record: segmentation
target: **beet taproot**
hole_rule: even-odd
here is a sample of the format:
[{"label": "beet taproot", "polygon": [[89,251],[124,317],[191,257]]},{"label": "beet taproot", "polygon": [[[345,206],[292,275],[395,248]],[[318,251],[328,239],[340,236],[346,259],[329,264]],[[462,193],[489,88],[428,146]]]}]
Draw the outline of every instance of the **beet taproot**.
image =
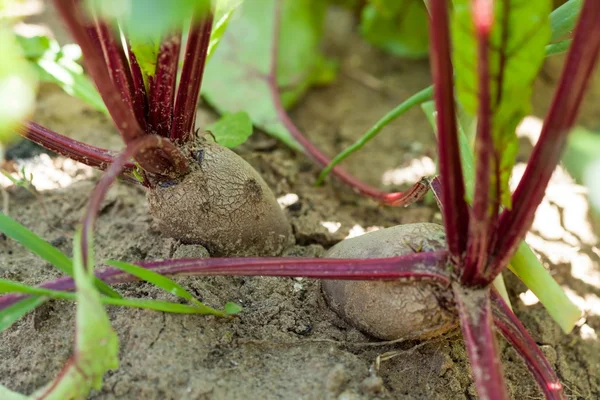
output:
[{"label": "beet taproot", "polygon": [[[455,313],[448,301],[451,297],[446,289],[428,281],[370,281],[324,280],[321,286],[327,303],[339,316],[358,329],[365,333],[384,340],[409,339],[428,339],[442,334],[457,326],[458,321]],[[431,223],[417,223],[397,226],[368,233],[358,237],[345,240],[335,245],[324,256],[328,258],[379,258],[399,256],[417,251],[433,251],[446,249],[446,244],[443,226]]]},{"label": "beet taproot", "polygon": [[278,255],[291,244],[291,227],[270,189],[255,169],[234,152],[214,142],[202,138],[197,140],[189,150],[193,157],[190,161],[191,171],[178,181],[159,182],[147,192],[150,213],[158,224],[162,232],[186,244],[202,244],[212,256],[257,256]]}]

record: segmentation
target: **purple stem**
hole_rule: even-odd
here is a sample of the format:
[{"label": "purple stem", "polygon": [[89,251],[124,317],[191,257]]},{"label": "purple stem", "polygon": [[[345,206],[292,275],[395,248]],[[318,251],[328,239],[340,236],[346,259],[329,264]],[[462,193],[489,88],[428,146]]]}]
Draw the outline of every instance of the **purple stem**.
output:
[{"label": "purple stem", "polygon": [[[353,259],[287,258],[274,257],[268,258],[217,258],[195,259],[179,259],[156,261],[140,261],[135,264],[167,276],[269,276],[356,280],[391,280],[404,278],[430,280],[445,286],[450,285],[450,275],[446,268],[448,256],[446,251],[415,253],[397,257],[375,259]],[[113,284],[140,280],[118,269],[110,268],[96,270],[96,276],[109,284]],[[40,287],[49,289],[70,291],[75,289],[72,277],[63,277],[54,281],[43,283]],[[10,294],[0,297],[0,310],[1,310],[29,296],[17,294]]]},{"label": "purple stem", "polygon": [[540,388],[548,400],[566,400],[563,388],[556,374],[536,343],[516,316],[510,309],[498,293],[492,290],[491,299],[494,322],[497,328],[505,338],[516,350],[524,360],[527,367],[533,375]]},{"label": "purple stem", "polygon": [[183,142],[187,141],[191,136],[194,125],[197,104],[199,100],[199,95],[205,66],[213,19],[212,14],[203,13],[192,18],[192,25],[188,37],[182,70],[174,107],[173,120],[170,136],[171,140]]},{"label": "purple stem", "polygon": [[148,102],[148,97],[142,71],[136,57],[128,42],[127,48],[132,79],[133,89],[132,98],[134,111],[140,124],[146,133],[152,133],[148,131],[146,119],[149,107]]},{"label": "purple stem", "polygon": [[[27,139],[42,146],[47,149],[61,155],[82,163],[89,166],[104,170],[112,163],[116,154],[109,150],[89,145],[59,134],[34,122],[30,122],[18,128],[18,133]],[[126,163],[122,175],[129,178],[132,177],[132,171],[135,166],[131,163]]]},{"label": "purple stem", "polygon": [[448,16],[448,5],[446,0],[429,0],[430,18],[430,59],[434,88],[434,97],[437,113],[439,170],[443,184],[442,193],[442,199],[445,205],[443,213],[449,250],[455,259],[455,263],[459,265],[467,246],[469,219],[469,213],[465,199],[465,188],[463,179],[458,141],[456,117],[453,87],[453,73],[450,55],[450,36]]},{"label": "purple stem", "polygon": [[144,134],[131,108],[124,107],[118,88],[115,87],[108,72],[107,66],[105,62],[102,47],[98,45],[98,41],[91,36],[87,31],[92,28],[86,27],[87,22],[82,13],[82,8],[79,0],[54,0],[55,6],[82,51],[87,69],[93,79],[106,106],[112,118],[124,139],[127,143]]},{"label": "purple stem", "polygon": [[573,127],[583,97],[596,63],[600,49],[600,0],[586,0],[583,5],[575,31],[574,38],[551,106],[545,121],[539,140],[534,149],[522,178],[512,197],[513,208],[504,211],[500,217],[496,243],[493,248],[494,261],[489,270],[488,279],[492,279],[505,267],[525,236],[532,223],[537,208],[542,201],[551,176],[560,159],[569,131]]},{"label": "purple stem", "polygon": [[[112,162],[115,156],[110,150],[89,145],[75,140],[60,134],[36,123],[30,121],[18,128],[18,133],[27,139],[42,146],[47,149],[61,155],[90,166],[105,170]],[[132,163],[125,167],[133,168]]]},{"label": "purple stem", "polygon": [[143,127],[145,122],[143,115],[139,115],[135,112],[133,104],[133,81],[130,69],[121,42],[116,40],[112,32],[106,24],[96,20],[95,28],[104,53],[105,62],[112,81],[114,85],[119,91],[122,101],[129,109],[133,111],[140,126]]},{"label": "purple stem", "polygon": [[[492,126],[491,120],[489,58],[489,49],[488,45],[493,15],[493,4],[488,0],[475,0],[473,4],[473,20],[477,37],[478,71],[478,98],[477,133],[475,145],[476,167],[476,177],[472,211],[470,216],[466,258],[461,277],[462,282],[470,286],[489,283],[484,281],[481,275],[488,262],[488,248],[494,222],[490,212],[494,204],[490,196],[491,161],[494,154],[494,145],[491,134]],[[497,180],[499,178],[499,170],[495,170]],[[500,192],[495,194],[500,197]]]},{"label": "purple stem", "polygon": [[150,85],[150,101],[149,120],[150,130],[159,135],[165,137],[169,137],[171,130],[176,83],[181,39],[181,34],[177,34],[165,39],[161,44],[159,53],[157,57],[156,70],[155,74]]},{"label": "purple stem", "polygon": [[[331,163],[331,159],[317,148],[300,130],[294,123],[289,116],[283,104],[277,81],[278,60],[281,17],[281,2],[277,1],[275,6],[275,10],[273,34],[273,43],[271,51],[271,65],[267,80],[271,94],[273,103],[279,119],[292,136],[304,149],[310,158],[323,168]],[[337,166],[332,169],[332,173],[343,182],[355,190],[364,195],[372,198],[382,204],[393,206],[407,206],[422,199],[428,191],[428,186],[425,179],[420,180],[405,192],[396,192],[390,193],[379,190],[360,181],[342,168]]]},{"label": "purple stem", "polygon": [[469,357],[472,372],[479,397],[483,400],[508,400],[502,369],[499,357],[493,325],[492,312],[490,302],[490,288],[478,289],[466,288],[456,282],[452,285],[458,310],[464,339]]},{"label": "purple stem", "polygon": [[[98,43],[104,43],[93,33],[97,31],[86,23],[85,18],[82,14],[81,4],[79,0],[55,0],[55,5],[83,52],[85,63],[113,120],[120,132],[126,144],[132,142],[138,138],[146,135],[141,128],[131,107],[124,107],[119,90],[113,82],[107,69],[102,48]],[[177,175],[187,172],[187,164],[184,169],[179,169],[183,164],[179,161],[181,155],[174,146],[165,145],[160,148],[152,148],[152,151],[140,152],[136,155],[135,159],[145,171],[160,175]],[[112,54],[116,58],[120,58],[120,55]]]}]

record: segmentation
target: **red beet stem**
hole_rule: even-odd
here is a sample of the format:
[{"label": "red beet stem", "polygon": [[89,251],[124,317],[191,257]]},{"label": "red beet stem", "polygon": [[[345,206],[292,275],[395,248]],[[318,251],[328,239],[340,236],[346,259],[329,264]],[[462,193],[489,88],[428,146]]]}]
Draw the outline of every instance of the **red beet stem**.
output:
[{"label": "red beet stem", "polygon": [[148,112],[148,97],[141,68],[133,51],[128,43],[127,48],[132,77],[133,89],[132,99],[134,111],[138,120],[142,126],[147,133],[149,133],[146,121],[146,117]]},{"label": "red beet stem", "polygon": [[[18,133],[27,139],[42,146],[47,149],[61,155],[90,166],[104,170],[111,164],[115,156],[110,150],[89,145],[59,134],[34,122],[29,122],[18,128]],[[133,164],[129,163],[124,167],[128,169],[133,169]]]},{"label": "red beet stem", "polygon": [[479,397],[484,400],[509,400],[505,384],[494,332],[489,288],[477,289],[465,288],[458,283],[453,283],[453,288],[464,338],[471,365],[472,372]]},{"label": "red beet stem", "polygon": [[105,62],[102,46],[98,46],[99,41],[90,36],[89,30],[93,29],[89,24],[85,17],[79,0],[54,0],[55,5],[70,31],[73,37],[81,48],[88,71],[94,81],[105,104],[110,114],[126,143],[130,142],[144,134],[131,108],[124,107],[119,90],[112,81]]},{"label": "red beet stem", "polygon": [[206,12],[193,17],[186,47],[180,82],[178,86],[174,108],[173,120],[170,137],[174,141],[185,141],[192,137],[191,133],[194,128],[194,124],[197,106],[206,59],[212,26],[213,18],[212,14]]},{"label": "red beet stem", "polygon": [[548,400],[566,400],[562,385],[552,367],[545,357],[536,343],[516,316],[505,303],[498,293],[492,290],[491,297],[493,316],[495,325],[509,343],[511,344],[524,360],[527,367],[533,375],[540,388]]},{"label": "red beet stem", "polygon": [[138,115],[135,111],[134,107],[133,96],[134,91],[132,74],[120,40],[117,40],[108,25],[102,22],[96,21],[95,26],[96,31],[104,52],[105,62],[112,81],[114,85],[119,91],[123,104],[133,111],[138,123],[143,130],[145,126],[145,119],[143,114]]},{"label": "red beet stem", "polygon": [[[167,276],[269,276],[356,280],[379,280],[412,279],[430,280],[447,287],[450,283],[450,276],[447,270],[448,255],[445,251],[415,253],[396,257],[376,259],[341,259],[268,257],[262,258],[216,258],[194,259],[178,259],[155,261],[140,261],[135,264]],[[109,284],[113,284],[139,280],[134,276],[130,275],[117,268],[96,269],[96,276]],[[65,277],[42,284],[43,288],[69,291],[74,290],[74,280],[70,277]],[[12,294],[0,297],[0,310],[1,310],[29,296]],[[99,197],[96,197],[93,207],[97,207]],[[94,220],[88,220],[88,226],[92,226]]]},{"label": "red beet stem", "polygon": [[469,219],[469,213],[465,199],[465,190],[460,157],[453,87],[453,73],[450,55],[450,37],[448,11],[448,4],[446,0],[431,0],[429,4],[430,18],[430,59],[434,88],[434,98],[437,112],[438,148],[438,160],[441,178],[443,183],[441,196],[444,203],[443,217],[449,250],[454,257],[457,265],[459,265],[467,246]]},{"label": "red beet stem", "polygon": [[164,39],[160,46],[159,53],[157,57],[155,74],[150,85],[150,93],[149,128],[152,132],[164,137],[169,137],[171,130],[176,84],[181,38],[181,34],[177,34]]},{"label": "red beet stem", "polygon": [[552,174],[560,159],[569,131],[573,127],[583,97],[596,63],[600,49],[600,0],[585,0],[575,31],[574,38],[551,106],[545,120],[539,140],[534,149],[522,178],[512,197],[512,209],[505,210],[500,217],[496,243],[493,248],[494,261],[490,268],[488,279],[493,279],[507,264],[530,228],[537,208],[543,199],[545,191]]},{"label": "red beet stem", "polygon": [[[476,168],[476,176],[473,203],[469,227],[466,259],[460,280],[465,284],[472,285],[489,283],[482,280],[482,273],[487,264],[489,240],[495,222],[492,218],[495,213],[491,213],[492,207],[497,207],[497,203],[490,196],[491,161],[496,154],[491,133],[492,127],[492,116],[490,102],[489,39],[493,15],[493,4],[488,0],[475,0],[473,4],[473,21],[477,38],[478,101],[477,132],[475,144]],[[499,180],[499,170],[495,170],[496,180]],[[496,191],[495,196],[501,196]]]},{"label": "red beet stem", "polygon": [[[86,20],[79,0],[55,0],[55,5],[72,34],[82,50],[84,57],[84,61],[115,124],[119,130],[126,144],[128,144],[145,135],[129,102],[125,108],[121,93],[112,80],[109,72],[110,68],[107,64],[102,50],[105,43],[89,20]],[[178,168],[185,166],[178,160],[182,157],[179,152],[174,150],[174,146],[165,145],[160,149],[154,147],[152,151],[138,152],[135,159],[144,170],[153,174],[166,175],[178,175],[187,172],[187,165],[182,169]],[[118,51],[107,53],[112,65],[121,65],[124,55]],[[117,71],[117,75],[124,73],[125,65]],[[125,82],[130,78],[123,78]]]},{"label": "red beet stem", "polygon": [[[109,150],[89,145],[59,134],[34,122],[29,122],[17,129],[18,133],[27,139],[42,146],[47,149],[61,155],[82,163],[89,166],[104,170],[112,163],[116,154]],[[130,163],[126,163],[120,177],[132,183],[140,183],[133,175],[134,164]]]},{"label": "red beet stem", "polygon": [[[277,76],[281,17],[281,2],[276,2],[275,11],[273,33],[273,43],[271,51],[271,65],[267,80],[275,109],[279,119],[292,136],[303,148],[309,157],[320,166],[324,167],[330,164],[331,160],[328,156],[321,152],[300,130],[294,123],[289,116],[283,105],[277,81]],[[332,174],[349,186],[358,192],[373,199],[382,204],[393,206],[407,206],[422,199],[428,191],[428,186],[425,179],[420,180],[405,192],[396,192],[390,193],[381,191],[362,182],[340,167],[337,166],[332,169]]]}]

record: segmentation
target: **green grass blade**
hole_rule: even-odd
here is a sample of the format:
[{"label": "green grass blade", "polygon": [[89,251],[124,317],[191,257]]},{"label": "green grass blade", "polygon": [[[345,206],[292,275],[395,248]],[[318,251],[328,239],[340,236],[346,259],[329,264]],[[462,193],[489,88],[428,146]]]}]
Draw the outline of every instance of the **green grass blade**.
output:
[{"label": "green grass blade", "polygon": [[184,288],[166,276],[136,265],[120,261],[112,260],[108,260],[105,265],[112,266],[128,273],[154,285],[174,295],[196,304],[202,304],[196,299]]},{"label": "green grass blade", "polygon": [[433,85],[418,92],[400,104],[389,112],[378,121],[360,138],[350,146],[345,149],[340,153],[323,169],[318,178],[316,183],[317,185],[321,184],[326,177],[336,165],[337,165],[353,153],[361,148],[371,140],[386,126],[409,110],[413,107],[431,99],[433,94]]},{"label": "green grass blade", "polygon": [[[0,212],[0,231],[9,237],[22,245],[30,251],[51,264],[67,275],[73,276],[73,269],[72,260],[66,255],[58,249],[16,221],[4,214]],[[95,284],[101,293],[109,297],[118,298],[123,297],[108,285],[99,279],[95,278]]]},{"label": "green grass blade", "polygon": [[19,243],[38,256],[51,264],[67,275],[73,276],[73,271],[72,260],[59,250],[14,220],[0,212],[0,231],[6,235]]},{"label": "green grass blade", "polygon": [[[191,308],[197,311],[184,311],[188,308],[182,308],[180,304],[165,302],[165,304],[177,306],[169,309],[165,309],[151,308],[157,310],[170,312],[199,313],[204,313],[222,316],[226,315],[237,314],[241,309],[236,303],[228,303],[225,307],[225,313],[214,309],[205,305],[199,301],[183,287],[166,276],[136,265],[120,261],[110,260],[105,264],[115,267],[154,285],[170,293],[190,302],[195,306]],[[206,311],[204,312],[199,312],[198,309]],[[153,308],[158,303],[154,302]],[[132,299],[125,299],[129,301]]]},{"label": "green grass blade", "polygon": [[[231,313],[232,305],[226,306],[231,308],[225,312],[214,309],[203,304],[194,299],[194,305],[180,304],[166,301],[147,299],[117,298],[101,297],[100,300],[104,305],[113,305],[148,309],[165,312],[191,314],[209,314],[223,317]],[[41,296],[47,296],[48,298],[74,301],[78,299],[78,295],[75,293],[30,286],[17,282],[0,279],[0,293],[20,293]]]},{"label": "green grass blade", "polygon": [[76,300],[76,293],[49,289],[44,288],[40,287],[31,286],[18,282],[8,280],[4,279],[0,279],[0,293],[18,293],[34,295],[47,296],[54,299],[72,300]]},{"label": "green grass blade", "polygon": [[22,300],[6,308],[0,312],[0,332],[2,332],[8,328],[18,320],[37,307],[42,304],[48,299],[44,296],[33,296]]},{"label": "green grass blade", "polygon": [[166,301],[146,299],[138,299],[124,298],[120,299],[104,298],[102,300],[104,304],[123,306],[148,309],[165,312],[187,314],[207,314],[222,317],[226,317],[226,313],[201,304],[197,305],[180,304]]}]

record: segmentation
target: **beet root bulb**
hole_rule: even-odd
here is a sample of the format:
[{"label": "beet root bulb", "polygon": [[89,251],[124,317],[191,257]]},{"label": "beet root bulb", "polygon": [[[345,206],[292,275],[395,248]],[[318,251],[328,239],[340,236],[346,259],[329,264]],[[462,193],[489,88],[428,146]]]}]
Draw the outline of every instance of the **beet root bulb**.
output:
[{"label": "beet root bulb", "polygon": [[[446,306],[449,297],[446,289],[427,281],[363,281],[327,280],[322,282],[322,290],[328,304],[339,316],[358,329],[365,333],[384,340],[409,339],[428,339],[445,333],[457,326],[457,320],[455,312]],[[417,251],[433,251],[446,249],[446,244],[443,226],[431,223],[418,223],[398,226],[373,232],[354,238],[345,240],[332,247],[324,256],[330,258],[379,258],[399,256]]]},{"label": "beet root bulb", "polygon": [[270,189],[259,174],[242,158],[230,150],[213,142],[200,140],[190,152],[195,155],[194,160],[190,161],[191,171],[178,182],[161,182],[147,192],[150,213],[157,222],[162,232],[187,244],[202,244],[212,256],[256,256],[279,255],[291,242],[291,227]]}]

